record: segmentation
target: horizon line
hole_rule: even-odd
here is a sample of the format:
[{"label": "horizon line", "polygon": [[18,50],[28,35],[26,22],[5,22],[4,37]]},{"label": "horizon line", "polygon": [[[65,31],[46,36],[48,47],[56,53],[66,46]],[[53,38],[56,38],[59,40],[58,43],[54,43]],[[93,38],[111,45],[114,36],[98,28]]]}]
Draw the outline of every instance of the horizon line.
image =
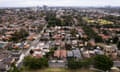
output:
[{"label": "horizon line", "polygon": [[103,7],[120,7],[120,6],[114,6],[110,5],[100,6],[50,6],[46,5],[38,6],[40,5],[36,6],[12,6],[6,7],[8,6],[4,7],[0,7],[1,8],[24,8],[37,7],[41,7],[45,6],[50,7],[98,7],[96,8]]}]

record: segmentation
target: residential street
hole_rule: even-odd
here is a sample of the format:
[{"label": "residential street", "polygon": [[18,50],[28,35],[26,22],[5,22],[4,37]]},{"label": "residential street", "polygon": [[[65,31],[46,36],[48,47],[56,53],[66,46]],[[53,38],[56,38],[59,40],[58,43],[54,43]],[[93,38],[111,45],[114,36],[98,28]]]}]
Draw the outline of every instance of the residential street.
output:
[{"label": "residential street", "polygon": [[28,56],[30,53],[29,54],[30,50],[34,49],[37,45],[38,43],[39,45],[39,40],[41,37],[42,32],[43,33],[47,26],[47,23],[43,28],[41,32],[39,34],[37,38],[32,42],[30,47],[27,51],[22,53],[19,60],[16,62],[16,66],[19,67],[21,67],[23,65],[21,64],[25,56]]}]

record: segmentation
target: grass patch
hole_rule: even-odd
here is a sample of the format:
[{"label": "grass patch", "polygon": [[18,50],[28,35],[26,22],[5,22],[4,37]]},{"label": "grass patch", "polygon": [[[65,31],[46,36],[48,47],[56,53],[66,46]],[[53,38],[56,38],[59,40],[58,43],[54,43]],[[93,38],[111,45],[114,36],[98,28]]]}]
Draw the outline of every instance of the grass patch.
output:
[{"label": "grass patch", "polygon": [[91,24],[92,23],[97,23],[101,25],[111,24],[115,24],[111,21],[110,21],[103,19],[91,19],[87,17],[83,17],[83,20],[86,21],[86,22]]},{"label": "grass patch", "polygon": [[81,69],[73,70],[62,68],[45,68],[47,69],[34,70],[29,70],[31,71],[27,70],[23,71],[24,72],[95,72],[88,69]]}]

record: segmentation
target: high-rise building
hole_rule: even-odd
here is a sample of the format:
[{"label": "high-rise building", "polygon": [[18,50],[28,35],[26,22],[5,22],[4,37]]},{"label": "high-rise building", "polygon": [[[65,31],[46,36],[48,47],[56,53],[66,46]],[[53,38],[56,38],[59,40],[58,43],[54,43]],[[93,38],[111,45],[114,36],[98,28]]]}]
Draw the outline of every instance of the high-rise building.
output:
[{"label": "high-rise building", "polygon": [[48,6],[47,5],[43,5],[43,10],[46,11],[48,10]]}]

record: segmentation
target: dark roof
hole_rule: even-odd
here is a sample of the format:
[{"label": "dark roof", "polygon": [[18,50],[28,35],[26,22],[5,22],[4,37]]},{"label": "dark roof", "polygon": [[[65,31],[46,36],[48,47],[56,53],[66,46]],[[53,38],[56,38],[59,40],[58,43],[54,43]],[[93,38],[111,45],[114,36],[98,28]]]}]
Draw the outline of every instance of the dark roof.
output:
[{"label": "dark roof", "polygon": [[4,62],[0,62],[0,71],[6,71],[7,69],[6,70],[7,64],[4,64]]},{"label": "dark roof", "polygon": [[81,54],[79,49],[74,49],[76,50],[72,50],[74,57],[81,58],[82,58]]},{"label": "dark roof", "polygon": [[7,58],[3,59],[3,62],[7,64],[10,64],[13,59],[12,56],[11,58]]},{"label": "dark roof", "polygon": [[71,51],[67,51],[67,55],[68,57],[72,57],[73,56],[73,52]]}]

